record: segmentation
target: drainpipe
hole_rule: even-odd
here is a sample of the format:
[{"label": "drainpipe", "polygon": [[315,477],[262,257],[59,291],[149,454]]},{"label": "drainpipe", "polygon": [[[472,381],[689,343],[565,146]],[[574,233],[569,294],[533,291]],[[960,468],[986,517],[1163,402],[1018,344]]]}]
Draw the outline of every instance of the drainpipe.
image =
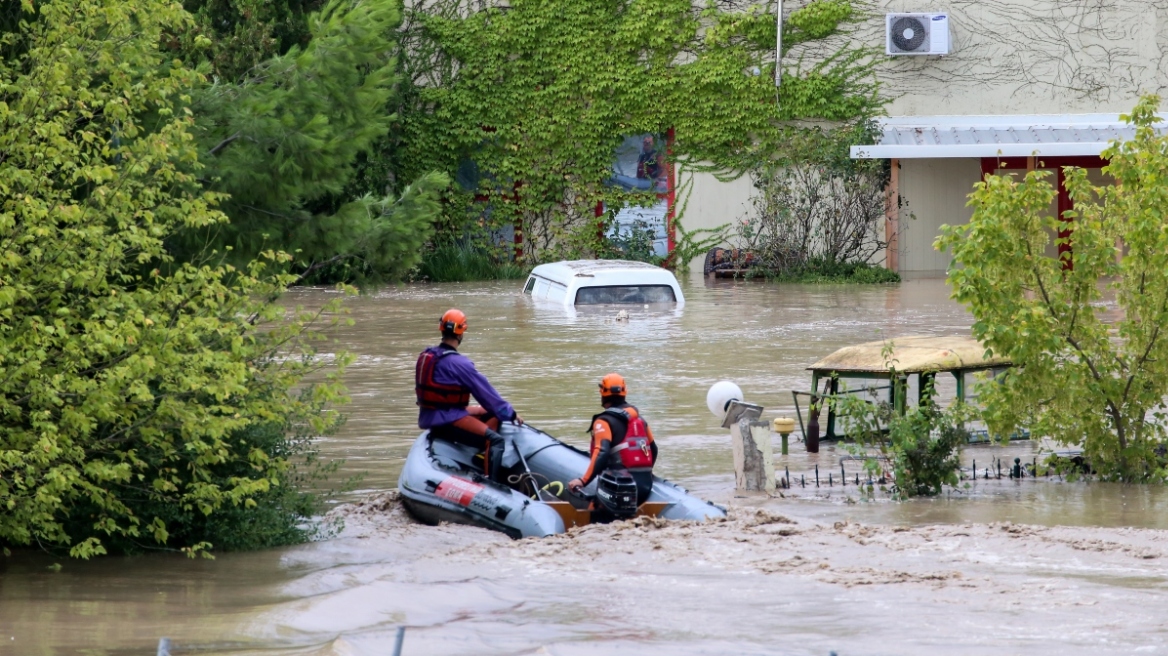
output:
[{"label": "drainpipe", "polygon": [[782,22],[783,4],[782,0],[776,0],[777,9],[776,12],[777,36],[776,47],[776,60],[775,83],[777,89],[781,83],[782,31]]}]

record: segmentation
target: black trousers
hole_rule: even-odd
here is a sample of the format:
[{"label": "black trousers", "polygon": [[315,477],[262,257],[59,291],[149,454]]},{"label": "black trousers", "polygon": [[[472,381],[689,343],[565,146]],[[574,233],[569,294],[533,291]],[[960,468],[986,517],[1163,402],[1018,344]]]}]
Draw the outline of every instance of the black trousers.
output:
[{"label": "black trousers", "polygon": [[[430,433],[432,437],[470,446],[478,450],[483,458],[483,472],[489,479],[504,483],[505,478],[501,470],[504,445],[501,440],[491,440],[485,436],[477,434],[453,424],[444,424],[430,428]],[[494,414],[489,414],[475,416],[479,421],[486,423],[494,418]]]}]

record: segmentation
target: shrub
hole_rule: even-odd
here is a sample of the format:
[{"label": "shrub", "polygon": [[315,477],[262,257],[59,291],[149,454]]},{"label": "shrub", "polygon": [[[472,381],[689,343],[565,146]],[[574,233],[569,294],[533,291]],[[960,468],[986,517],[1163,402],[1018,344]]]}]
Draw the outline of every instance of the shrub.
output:
[{"label": "shrub", "polygon": [[434,282],[455,282],[485,280],[520,279],[527,276],[529,269],[515,262],[503,260],[492,255],[483,249],[467,243],[457,242],[438,245],[424,254],[414,277]]},{"label": "shrub", "polygon": [[[254,546],[300,538],[287,524],[307,512],[291,486],[296,476],[293,456],[304,452],[302,438],[332,431],[338,419],[323,408],[344,393],[334,377],[321,376],[295,398],[289,393],[325,364],[313,356],[311,323],[336,305],[311,313],[285,310],[275,302],[292,278],[268,273],[270,266],[285,267],[289,256],[270,252],[244,268],[175,262],[166,248],[167,239],[183,229],[213,229],[226,219],[215,207],[222,196],[202,190],[188,93],[202,78],[159,50],[165,34],[183,30],[190,20],[179,5],[165,0],[56,0],[22,5],[26,21],[3,35],[4,57],[0,75],[0,241],[0,505],[0,546],[40,545],[87,557],[135,544],[197,553],[234,534],[236,546]],[[260,523],[267,528],[245,537],[243,531]]]},{"label": "shrub", "polygon": [[[874,391],[868,394],[841,394],[830,401],[850,426],[849,436],[855,440],[852,451],[865,459],[865,466],[874,473],[882,467],[869,451],[874,448],[883,460],[889,462],[894,478],[893,494],[900,498],[938,495],[946,485],[956,487],[959,481],[960,449],[968,440],[969,434],[963,425],[974,417],[973,407],[959,402],[942,410],[934,400],[934,377],[924,373],[922,403],[898,411],[894,404],[877,398]],[[905,398],[907,385],[904,378],[898,375],[894,367],[890,367],[893,391],[889,398]],[[886,356],[892,352],[890,344],[885,350]]]}]

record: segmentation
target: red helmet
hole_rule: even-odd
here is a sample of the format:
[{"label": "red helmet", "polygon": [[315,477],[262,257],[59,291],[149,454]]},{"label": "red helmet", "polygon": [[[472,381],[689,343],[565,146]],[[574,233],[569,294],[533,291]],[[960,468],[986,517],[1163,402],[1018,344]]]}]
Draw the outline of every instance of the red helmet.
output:
[{"label": "red helmet", "polygon": [[627,387],[625,381],[621,375],[617,373],[609,373],[603,377],[599,385],[600,393],[601,397],[614,396],[626,396],[627,392]]},{"label": "red helmet", "polygon": [[441,316],[439,325],[440,331],[444,335],[449,334],[460,336],[468,329],[466,314],[457,309],[450,309]]}]

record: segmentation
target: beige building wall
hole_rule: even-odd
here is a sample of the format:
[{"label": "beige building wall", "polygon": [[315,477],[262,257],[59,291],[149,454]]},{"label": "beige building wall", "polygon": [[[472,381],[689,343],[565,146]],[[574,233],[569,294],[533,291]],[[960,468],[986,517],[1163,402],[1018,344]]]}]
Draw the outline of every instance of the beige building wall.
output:
[{"label": "beige building wall", "polygon": [[[678,205],[685,204],[684,213],[680,215],[680,223],[685,230],[690,231],[697,229],[713,229],[725,224],[731,224],[731,229],[751,213],[751,195],[753,188],[750,178],[746,176],[727,182],[722,182],[710,173],[688,171],[679,167],[677,181],[679,188]],[[691,262],[691,269],[702,270],[702,257]]]},{"label": "beige building wall", "polygon": [[[1168,95],[1168,0],[873,0],[870,17],[846,39],[884,51],[886,12],[947,12],[950,16],[951,54],[944,57],[878,56],[877,74],[889,103],[885,112],[890,116],[1070,114],[1122,113],[1131,109],[1140,94],[1152,92]],[[974,184],[980,179],[979,159],[903,159],[898,181],[904,205],[900,218],[899,270],[907,276],[944,276],[950,257],[931,248],[942,224],[966,223],[973,211],[965,205]],[[743,218],[749,210],[752,187],[748,178],[722,184],[708,174],[695,174],[683,227],[711,227]],[[787,13],[806,3],[790,0],[784,4]]]},{"label": "beige building wall", "polygon": [[678,174],[679,194],[677,203],[685,203],[682,224],[686,230],[703,229],[712,229],[727,223],[736,223],[747,217],[751,212],[750,199],[753,188],[750,178],[745,176],[729,182],[719,182],[712,173],[692,172],[681,169]]},{"label": "beige building wall", "polygon": [[1168,3],[1163,0],[874,0],[871,17],[853,36],[858,42],[884,50],[885,13],[894,12],[949,13],[951,54],[944,57],[881,57],[878,73],[885,94],[893,99],[886,109],[889,116],[1008,114],[1116,113],[1130,110],[1141,93],[1163,93],[1168,86]]},{"label": "beige building wall", "polygon": [[950,260],[949,254],[935,250],[932,245],[944,224],[956,225],[968,223],[973,211],[966,206],[967,197],[981,176],[980,159],[909,160],[900,160],[899,182],[901,198],[898,239],[899,269],[904,277],[939,277],[944,275]]}]

